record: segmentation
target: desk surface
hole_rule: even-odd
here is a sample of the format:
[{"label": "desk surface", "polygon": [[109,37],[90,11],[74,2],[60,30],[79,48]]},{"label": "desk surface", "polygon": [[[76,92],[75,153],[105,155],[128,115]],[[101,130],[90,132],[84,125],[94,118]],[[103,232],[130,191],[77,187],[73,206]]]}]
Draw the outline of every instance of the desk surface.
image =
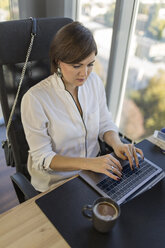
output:
[{"label": "desk surface", "polygon": [[[0,215],[0,247],[3,248],[9,247],[13,248],[20,247],[22,248],[27,247],[47,247],[45,248],[54,247],[70,247],[54,226],[47,218],[36,204],[35,201],[38,198],[47,193],[47,192],[39,195],[27,201],[4,213]],[[128,208],[125,205],[124,208],[126,213],[122,218],[123,222],[124,218],[130,214],[134,217],[134,213],[127,213],[127,209],[129,209],[129,205],[133,204],[132,200],[128,205]],[[156,227],[155,233],[159,232],[158,231],[158,227]],[[164,215],[164,208],[162,213],[162,209],[160,213]],[[143,208],[139,209],[142,214]],[[150,198],[150,200],[152,195],[148,194]],[[129,236],[129,232],[125,234]],[[161,191],[161,186],[158,190]],[[160,222],[161,226],[164,223]],[[164,237],[163,232],[161,237]],[[164,227],[162,227],[161,230],[162,231]],[[139,226],[139,231],[141,228]]]},{"label": "desk surface", "polygon": [[38,206],[36,205],[35,200],[40,197],[47,193],[41,193],[41,194],[19,205],[0,215],[0,247],[5,248],[9,247],[12,248],[16,248],[20,247],[23,248],[27,247],[36,248],[47,247],[45,248],[58,247],[63,248],[70,247],[62,237],[57,230],[53,225],[42,212]]}]

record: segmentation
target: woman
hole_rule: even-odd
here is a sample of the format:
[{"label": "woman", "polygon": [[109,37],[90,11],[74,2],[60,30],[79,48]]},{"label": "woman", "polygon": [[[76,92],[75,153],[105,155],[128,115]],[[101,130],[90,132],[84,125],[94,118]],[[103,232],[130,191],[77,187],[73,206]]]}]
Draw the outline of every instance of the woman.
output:
[{"label": "woman", "polygon": [[140,153],[143,157],[142,151],[131,145],[123,144],[120,140],[118,135],[117,128],[113,122],[107,107],[105,93],[103,84],[100,79],[92,70],[97,52],[97,47],[91,32],[77,21],[60,28],[53,41],[50,50],[51,69],[52,75],[31,88],[24,96],[22,100],[21,109],[22,120],[26,137],[30,148],[28,159],[28,169],[31,176],[31,182],[36,189],[42,192],[48,189],[52,185],[59,181],[70,177],[78,173],[79,170],[90,170],[96,172],[103,173],[115,180],[120,180],[122,173],[122,168],[119,161],[109,154],[104,156],[97,157],[99,149],[98,137],[112,147],[117,156],[123,159],[129,159],[130,167],[133,168],[133,157],[138,167],[138,160],[136,152]]}]

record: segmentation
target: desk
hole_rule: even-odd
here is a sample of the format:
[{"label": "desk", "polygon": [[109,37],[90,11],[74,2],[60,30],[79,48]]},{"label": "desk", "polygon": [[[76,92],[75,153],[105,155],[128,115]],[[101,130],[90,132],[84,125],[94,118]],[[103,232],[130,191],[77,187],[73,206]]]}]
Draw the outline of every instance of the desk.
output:
[{"label": "desk", "polygon": [[[122,213],[118,223],[110,237],[113,243],[116,242],[116,246],[112,246],[110,247],[124,248],[137,247],[141,248],[146,247],[146,243],[151,248],[161,248],[165,242],[165,216],[164,212],[165,206],[165,179],[163,182],[156,186],[148,192],[126,204],[122,208]],[[70,247],[57,230],[51,223],[36,204],[35,200],[45,194],[45,192],[35,197],[4,213],[0,217],[0,248],[12,247],[16,248],[19,247],[23,248],[28,247],[32,248],[39,247],[47,248],[52,247]],[[157,214],[160,217],[158,222],[156,218]],[[146,232],[149,226],[150,232]],[[151,204],[151,209],[149,209],[149,204]],[[106,235],[104,240],[108,239]],[[153,209],[152,205],[154,205],[154,213]],[[97,242],[98,237],[96,237]],[[89,248],[95,247],[93,246]]]},{"label": "desk", "polygon": [[40,197],[47,193],[41,193],[41,194],[19,205],[0,215],[0,247],[3,248],[9,248],[7,247],[14,248],[48,248],[59,247],[61,248],[70,247],[62,237],[56,229],[42,212],[36,204],[35,200]]}]

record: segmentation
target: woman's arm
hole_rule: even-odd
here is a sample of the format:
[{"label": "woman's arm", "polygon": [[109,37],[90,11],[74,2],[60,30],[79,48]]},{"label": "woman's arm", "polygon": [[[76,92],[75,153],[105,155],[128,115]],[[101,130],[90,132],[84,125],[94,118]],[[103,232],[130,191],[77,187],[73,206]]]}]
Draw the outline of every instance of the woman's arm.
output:
[{"label": "woman's arm", "polygon": [[138,160],[137,153],[136,152],[140,153],[141,157],[143,157],[143,153],[140,149],[136,148],[131,144],[123,144],[120,139],[118,134],[118,130],[117,126],[113,122],[111,114],[108,109],[107,106],[106,102],[105,89],[102,82],[98,79],[98,83],[99,91],[98,89],[99,97],[100,117],[100,132],[99,136],[102,141],[102,138],[105,142],[113,148],[116,155],[120,158],[124,160],[128,159],[130,164],[131,169],[133,169],[133,159],[135,159],[136,166],[139,166],[139,162]]},{"label": "woman's arm", "polygon": [[[107,155],[94,158],[75,158],[64,156],[59,155],[55,155],[52,160],[50,166],[51,169],[57,171],[62,171],[81,170],[90,170],[96,172],[105,174],[110,177],[116,180],[119,180],[121,176],[121,172],[122,168],[119,161],[109,154]],[[113,174],[109,171],[111,171],[116,174]]]}]

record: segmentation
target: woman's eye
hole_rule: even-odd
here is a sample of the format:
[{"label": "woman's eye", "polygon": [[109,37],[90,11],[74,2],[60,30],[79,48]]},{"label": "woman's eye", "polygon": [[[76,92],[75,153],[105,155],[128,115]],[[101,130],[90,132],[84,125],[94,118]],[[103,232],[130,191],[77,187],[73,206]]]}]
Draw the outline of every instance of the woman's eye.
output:
[{"label": "woman's eye", "polygon": [[73,69],[74,67],[75,69],[80,68],[80,65],[73,65]]},{"label": "woman's eye", "polygon": [[[81,67],[81,65],[73,65],[72,64],[73,68],[77,69]],[[91,63],[87,65],[89,67],[93,67],[94,65],[95,64]]]},{"label": "woman's eye", "polygon": [[93,64],[89,64],[88,67],[91,67],[95,65],[92,63]]}]

